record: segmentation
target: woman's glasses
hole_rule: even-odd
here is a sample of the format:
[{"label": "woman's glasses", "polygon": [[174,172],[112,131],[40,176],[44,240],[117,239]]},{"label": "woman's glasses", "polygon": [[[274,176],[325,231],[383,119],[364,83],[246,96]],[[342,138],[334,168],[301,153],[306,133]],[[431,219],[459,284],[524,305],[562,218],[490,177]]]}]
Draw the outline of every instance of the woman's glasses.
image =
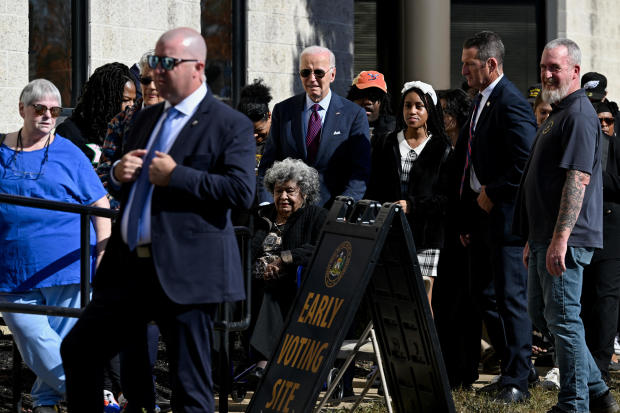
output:
[{"label": "woman's glasses", "polygon": [[145,76],[144,77],[140,77],[140,83],[145,86],[151,85],[149,84],[155,80],[151,77]]},{"label": "woman's glasses", "polygon": [[614,124],[615,120],[613,117],[601,117],[603,118],[599,118],[599,120],[601,124],[606,123],[607,125],[611,125]]},{"label": "woman's glasses", "polygon": [[40,104],[32,104],[33,107],[35,111],[36,115],[41,116],[45,114],[49,109],[51,116],[51,117],[56,118],[61,115],[62,109],[62,108],[57,106],[48,108],[47,106]]}]

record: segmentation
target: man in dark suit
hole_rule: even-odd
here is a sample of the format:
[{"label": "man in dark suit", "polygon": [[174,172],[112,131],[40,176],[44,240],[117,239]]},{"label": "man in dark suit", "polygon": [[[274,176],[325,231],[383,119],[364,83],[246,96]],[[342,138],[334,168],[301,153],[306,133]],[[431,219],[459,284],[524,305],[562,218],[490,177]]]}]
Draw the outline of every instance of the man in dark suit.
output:
[{"label": "man in dark suit", "polygon": [[[370,172],[370,145],[368,120],[364,109],[332,92],[329,85],[335,80],[336,66],[334,54],[327,48],[316,46],[310,46],[302,51],[300,58],[300,78],[306,93],[297,95],[277,104],[273,109],[270,136],[267,141],[259,169],[258,179],[261,184],[265,172],[274,162],[289,157],[302,160],[319,171],[320,178],[320,198],[319,205],[329,207],[336,196],[343,195],[359,200],[364,196]],[[259,185],[259,203],[274,202],[266,189]]]},{"label": "man in dark suit", "polygon": [[495,394],[496,399],[506,402],[518,402],[529,398],[528,378],[531,368],[531,324],[527,311],[527,273],[520,262],[525,241],[511,234],[511,226],[517,190],[536,130],[536,123],[531,107],[520,92],[503,74],[504,47],[499,35],[487,31],[478,33],[464,42],[462,54],[462,73],[466,78],[469,86],[478,90],[468,125],[463,130],[457,144],[458,159],[463,161],[460,191],[462,216],[461,242],[470,249],[470,274],[473,294],[480,294],[477,300],[493,345],[501,360],[501,376],[499,381],[483,390]]},{"label": "man in dark suit", "polygon": [[[248,119],[215,99],[204,83],[206,46],[200,33],[188,28],[179,28],[163,33],[148,64],[154,69],[158,91],[167,101],[144,109],[139,113],[124,149],[125,155],[112,167],[111,176],[120,186],[118,194],[121,210],[104,258],[93,281],[93,298],[74,328],[64,340],[61,350],[67,378],[67,398],[69,411],[77,413],[102,411],[102,371],[105,360],[119,351],[124,343],[134,340],[145,341],[146,324],[153,320],[159,325],[169,355],[172,392],[172,410],[186,412],[214,412],[210,343],[216,303],[244,299],[241,262],[230,215],[231,208],[248,208],[253,200],[255,184],[253,127]],[[145,344],[144,351],[142,389],[128,395],[128,411],[154,411],[154,402]],[[109,337],[105,331],[111,326],[122,326],[122,337]]]}]

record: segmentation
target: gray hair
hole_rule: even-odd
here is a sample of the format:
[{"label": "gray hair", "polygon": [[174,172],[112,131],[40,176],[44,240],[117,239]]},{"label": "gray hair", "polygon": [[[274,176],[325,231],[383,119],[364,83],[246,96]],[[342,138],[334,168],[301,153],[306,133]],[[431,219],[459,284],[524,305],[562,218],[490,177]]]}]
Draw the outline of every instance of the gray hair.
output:
[{"label": "gray hair", "polygon": [[290,158],[287,158],[282,161],[276,161],[266,172],[263,181],[264,185],[270,193],[273,193],[276,184],[281,184],[290,181],[295,182],[298,186],[302,195],[305,196],[305,199],[308,204],[315,204],[319,199],[319,176],[316,169],[305,164],[302,160]]},{"label": "gray hair", "polygon": [[144,74],[150,68],[148,64],[148,56],[154,54],[154,49],[151,49],[144,53],[140,59],[138,64],[140,69],[140,74]]},{"label": "gray hair", "polygon": [[45,79],[34,79],[25,86],[20,95],[19,101],[27,106],[38,100],[48,97],[55,98],[57,101],[59,106],[62,106],[61,95],[57,87],[51,82]]},{"label": "gray hair", "polygon": [[503,61],[505,53],[505,47],[499,35],[491,31],[482,31],[477,33],[472,37],[465,40],[463,44],[463,49],[468,49],[474,47],[478,49],[477,59],[484,62],[491,58],[495,58],[500,66],[503,65]]},{"label": "gray hair", "polygon": [[309,46],[302,50],[300,57],[300,61],[303,56],[307,54],[329,54],[329,62],[331,67],[336,67],[336,61],[334,53],[328,48],[316,45],[312,45],[314,46]]},{"label": "gray hair", "polygon": [[574,66],[581,65],[581,52],[579,46],[572,40],[565,38],[559,38],[553,40],[549,42],[545,45],[544,50],[548,50],[563,46],[567,48],[567,52],[570,62]]}]

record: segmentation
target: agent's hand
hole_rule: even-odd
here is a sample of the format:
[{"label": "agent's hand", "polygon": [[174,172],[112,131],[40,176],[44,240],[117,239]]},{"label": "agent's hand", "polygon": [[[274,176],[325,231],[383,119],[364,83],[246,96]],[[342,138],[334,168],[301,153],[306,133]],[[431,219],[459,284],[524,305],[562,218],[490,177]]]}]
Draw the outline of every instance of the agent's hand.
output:
[{"label": "agent's hand", "polygon": [[169,155],[162,152],[156,151],[153,159],[149,167],[149,179],[152,184],[159,186],[168,186],[172,172],[177,165],[173,158]]},{"label": "agent's hand", "polygon": [[143,162],[143,158],[147,152],[145,149],[136,149],[125,154],[117,165],[113,169],[114,178],[121,183],[125,183],[135,181],[140,173]]},{"label": "agent's hand", "polygon": [[466,247],[470,244],[471,240],[471,238],[470,234],[461,234],[460,237],[461,244],[465,247]]},{"label": "agent's hand", "polygon": [[409,206],[407,201],[405,200],[399,200],[394,203],[400,205],[403,210],[404,213],[407,214],[409,213]]},{"label": "agent's hand", "polygon": [[480,208],[484,210],[487,214],[490,213],[490,212],[494,205],[493,203],[486,193],[486,186],[482,185],[481,191],[477,198],[477,202]]}]

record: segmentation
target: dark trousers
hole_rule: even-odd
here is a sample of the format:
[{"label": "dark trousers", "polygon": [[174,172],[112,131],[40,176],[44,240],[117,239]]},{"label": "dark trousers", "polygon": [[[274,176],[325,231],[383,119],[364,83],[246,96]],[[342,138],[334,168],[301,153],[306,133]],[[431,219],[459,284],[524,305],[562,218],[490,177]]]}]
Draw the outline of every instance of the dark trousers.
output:
[{"label": "dark trousers", "polygon": [[581,299],[582,305],[581,317],[584,324],[587,345],[603,377],[609,377],[609,365],[614,349],[614,340],[617,329],[620,295],[620,259],[611,259],[593,260],[591,264],[584,268],[583,287]]},{"label": "dark trousers", "polygon": [[467,387],[473,384],[478,378],[478,367],[480,359],[481,317],[478,305],[473,295],[472,280],[469,275],[469,262],[468,249],[462,246],[458,238],[458,233],[450,227],[447,232],[444,247],[441,251],[438,269],[438,276],[434,283],[432,303],[435,323],[450,386],[456,388],[463,386]]},{"label": "dark trousers", "polygon": [[512,385],[526,392],[530,367],[532,324],[527,312],[527,271],[522,262],[523,242],[512,235],[511,227],[514,204],[499,204],[494,206],[489,215],[479,208],[470,248],[470,275],[477,291],[482,315],[492,343],[501,359],[502,386]]},{"label": "dark trousers", "polygon": [[[124,349],[127,342],[144,342],[144,350],[136,361],[136,381],[129,405],[131,413],[145,407],[147,412],[152,412],[155,405],[151,372],[146,344],[147,325],[152,319],[157,323],[167,348],[172,392],[171,404],[173,411],[188,413],[214,412],[213,383],[211,376],[211,344],[216,304],[182,305],[172,302],[160,287],[151,258],[138,258],[132,253],[128,262],[116,263],[119,267],[116,274],[106,269],[97,273],[96,277],[106,277],[95,281],[92,300],[72,330],[63,341],[61,351],[66,377],[67,401],[69,413],[102,412],[103,371],[106,361]],[[123,323],[126,333],[122,340],[107,340],[100,335],[106,326]]]}]

